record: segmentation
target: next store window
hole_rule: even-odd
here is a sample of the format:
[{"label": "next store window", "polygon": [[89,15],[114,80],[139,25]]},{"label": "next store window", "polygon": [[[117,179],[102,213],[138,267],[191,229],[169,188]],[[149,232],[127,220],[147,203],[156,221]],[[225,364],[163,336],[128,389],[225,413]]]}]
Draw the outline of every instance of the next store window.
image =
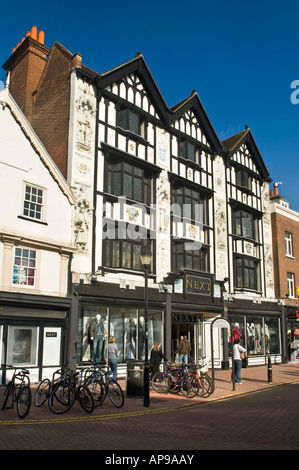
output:
[{"label": "next store window", "polygon": [[[115,336],[117,346],[119,351],[118,358],[118,364],[131,359],[145,360],[145,333],[144,310],[132,309],[99,307],[97,308],[87,308],[83,310],[79,326],[79,333],[78,343],[81,347],[78,351],[78,360],[83,362],[93,358],[96,353],[96,360],[107,360],[107,348],[109,335]],[[156,341],[163,343],[163,320],[161,311],[150,311],[148,315],[148,330],[149,352]],[[91,338],[90,330],[95,331],[94,326],[96,322],[100,326],[100,333],[95,344]]]}]

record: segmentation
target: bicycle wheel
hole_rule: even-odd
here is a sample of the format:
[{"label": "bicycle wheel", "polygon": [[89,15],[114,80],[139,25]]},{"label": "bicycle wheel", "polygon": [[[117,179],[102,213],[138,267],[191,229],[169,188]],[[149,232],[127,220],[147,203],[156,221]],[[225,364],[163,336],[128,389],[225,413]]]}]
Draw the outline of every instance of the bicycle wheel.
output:
[{"label": "bicycle wheel", "polygon": [[212,383],[211,379],[207,376],[203,374],[201,376],[194,379],[196,383],[196,394],[201,397],[207,397],[212,393],[213,389]]},{"label": "bicycle wheel", "polygon": [[169,378],[165,373],[161,372],[157,372],[153,377],[151,382],[154,390],[159,393],[166,393],[169,391],[170,383]]},{"label": "bicycle wheel", "polygon": [[47,379],[42,380],[38,386],[35,393],[34,398],[34,402],[37,407],[39,407],[43,405],[49,396],[51,384],[50,380],[46,378]]},{"label": "bicycle wheel", "polygon": [[60,414],[64,413],[69,410],[72,406],[74,402],[75,398],[75,391],[73,387],[69,384],[61,382],[56,385],[50,394],[48,402],[50,410],[56,414]]},{"label": "bicycle wheel", "polygon": [[124,405],[124,395],[122,390],[120,386],[116,381],[112,380],[110,380],[107,385],[108,391],[108,395],[111,401],[115,407],[120,408]]},{"label": "bicycle wheel", "polygon": [[193,398],[196,394],[196,393],[192,385],[192,378],[190,382],[186,377],[183,377],[181,380],[180,385],[183,395],[189,398]]},{"label": "bicycle wheel", "polygon": [[91,393],[87,387],[83,385],[81,385],[76,391],[79,402],[84,411],[91,414],[94,409],[94,402],[93,397]]},{"label": "bicycle wheel", "polygon": [[13,383],[11,382],[9,382],[5,390],[4,395],[4,401],[2,407],[2,411],[4,411],[6,407],[8,400],[12,393],[13,389]]},{"label": "bicycle wheel", "polygon": [[91,377],[86,380],[85,385],[88,388],[92,395],[94,402],[94,406],[96,407],[101,406],[104,401],[106,397],[106,388],[102,380],[96,378],[94,379]]},{"label": "bicycle wheel", "polygon": [[20,418],[24,418],[28,413],[31,405],[31,391],[30,386],[26,385],[21,387],[19,391],[17,403],[17,413]]}]

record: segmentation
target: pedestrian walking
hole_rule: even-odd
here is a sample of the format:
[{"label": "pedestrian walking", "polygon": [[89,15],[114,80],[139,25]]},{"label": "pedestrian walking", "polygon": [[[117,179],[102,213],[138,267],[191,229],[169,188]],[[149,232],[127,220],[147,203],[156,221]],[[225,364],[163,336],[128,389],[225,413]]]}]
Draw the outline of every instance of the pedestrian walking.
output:
[{"label": "pedestrian walking", "polygon": [[245,354],[246,350],[241,346],[240,345],[240,339],[238,339],[234,342],[233,351],[234,366],[235,372],[235,381],[237,384],[241,384],[241,377],[242,363],[242,359],[241,354]]},{"label": "pedestrian walking", "polygon": [[188,364],[188,357],[191,351],[191,345],[186,335],[182,336],[181,335],[181,340],[179,344],[177,352],[179,355],[179,362],[182,363]]},{"label": "pedestrian walking", "polygon": [[166,362],[167,360],[161,349],[161,343],[159,342],[155,342],[155,343],[151,350],[150,359],[152,378],[160,369],[160,365],[163,358]]},{"label": "pedestrian walking", "polygon": [[108,348],[108,364],[111,370],[107,373],[106,377],[108,378],[112,373],[113,375],[113,380],[117,382],[117,374],[118,354],[118,350],[116,342],[115,344],[115,339],[114,335],[109,337]]}]

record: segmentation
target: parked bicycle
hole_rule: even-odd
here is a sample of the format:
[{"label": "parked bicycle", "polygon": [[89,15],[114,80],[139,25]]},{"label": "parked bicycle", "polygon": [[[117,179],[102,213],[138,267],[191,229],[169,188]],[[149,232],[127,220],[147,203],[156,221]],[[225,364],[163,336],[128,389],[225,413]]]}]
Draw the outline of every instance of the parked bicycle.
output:
[{"label": "parked bicycle", "polygon": [[[12,365],[7,367],[14,370],[12,378],[9,382],[4,393],[4,401],[2,407],[2,412],[6,409],[14,409],[14,403],[18,404],[17,405],[17,413],[20,418],[24,418],[28,413],[30,409],[31,403],[31,392],[30,385],[29,370],[25,369],[20,370],[16,369]],[[11,398],[11,406],[7,406],[10,396]]]},{"label": "parked bicycle", "polygon": [[62,366],[61,369],[56,370],[53,374],[52,377],[52,381],[48,378],[43,379],[39,384],[35,392],[34,398],[35,406],[40,407],[48,400],[51,393],[55,384],[59,382],[64,375],[69,370],[65,367],[67,366]]},{"label": "parked bicycle", "polygon": [[[196,394],[201,397],[208,397],[213,393],[214,389],[213,382],[207,373],[208,371],[208,367],[207,363],[202,365],[188,365],[188,375],[191,381],[192,381],[192,385]],[[200,359],[204,362],[205,357]]]},{"label": "parked bicycle", "polygon": [[94,402],[92,394],[84,384],[80,370],[76,372],[64,366],[56,371],[55,371],[52,377],[52,381],[45,379],[39,384],[35,394],[35,402],[36,406],[42,406],[48,399],[48,405],[51,411],[57,414],[61,414],[70,410],[77,398],[81,406],[86,412],[91,413],[94,409]]},{"label": "parked bicycle", "polygon": [[152,386],[155,391],[159,393],[175,393],[182,392],[187,398],[192,398],[196,395],[196,391],[193,387],[193,378],[188,376],[185,364],[177,365],[178,364],[173,365],[169,361],[166,366],[166,370],[163,372],[157,372],[152,378]]},{"label": "parked bicycle", "polygon": [[85,371],[86,378],[84,383],[92,393],[95,403],[95,407],[101,406],[104,402],[107,396],[115,407],[120,408],[124,405],[124,395],[122,390],[118,382],[107,376],[110,370],[109,366],[94,362],[91,361],[92,367]]}]

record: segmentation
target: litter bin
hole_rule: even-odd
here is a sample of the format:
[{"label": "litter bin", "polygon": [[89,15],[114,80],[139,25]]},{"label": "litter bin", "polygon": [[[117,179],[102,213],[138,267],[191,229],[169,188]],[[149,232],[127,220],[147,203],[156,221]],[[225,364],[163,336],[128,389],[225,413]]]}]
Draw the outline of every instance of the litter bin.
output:
[{"label": "litter bin", "polygon": [[127,367],[127,397],[142,397],[144,394],[144,362],[139,361],[135,360],[129,360]]}]

